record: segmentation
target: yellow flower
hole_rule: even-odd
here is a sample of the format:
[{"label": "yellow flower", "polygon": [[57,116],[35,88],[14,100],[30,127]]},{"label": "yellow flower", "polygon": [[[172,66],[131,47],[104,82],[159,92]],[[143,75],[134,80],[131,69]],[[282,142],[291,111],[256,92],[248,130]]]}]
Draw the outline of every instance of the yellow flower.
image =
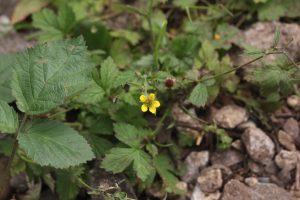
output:
[{"label": "yellow flower", "polygon": [[155,94],[151,93],[147,96],[143,95],[140,96],[140,102],[143,103],[141,107],[141,109],[143,112],[147,112],[148,110],[148,108],[151,113],[156,114],[156,109],[160,106],[160,102],[156,100],[155,99]]},{"label": "yellow flower", "polygon": [[213,37],[215,41],[216,40],[220,40],[221,39],[221,35],[217,33],[215,33]]}]

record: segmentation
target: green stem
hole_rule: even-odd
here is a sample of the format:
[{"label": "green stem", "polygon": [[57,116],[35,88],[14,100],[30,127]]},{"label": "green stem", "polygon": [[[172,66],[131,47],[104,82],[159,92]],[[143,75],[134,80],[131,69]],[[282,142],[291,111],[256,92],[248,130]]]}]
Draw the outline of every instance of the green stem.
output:
[{"label": "green stem", "polygon": [[18,137],[23,128],[23,127],[25,124],[28,116],[25,113],[22,120],[22,121],[20,125],[16,131],[14,141],[12,153],[6,166],[3,172],[4,175],[1,177],[0,178],[0,188],[1,190],[4,186],[5,181],[9,176],[9,171],[11,167],[15,156],[17,151],[18,145]]},{"label": "green stem", "polygon": [[94,188],[89,185],[86,183],[80,178],[78,178],[77,181],[85,187],[90,190],[100,192],[97,188]]},{"label": "green stem", "polygon": [[160,131],[163,125],[164,120],[166,119],[169,114],[171,110],[171,107],[173,106],[169,106],[165,111],[164,114],[157,124],[156,127],[156,128],[152,133],[151,135],[154,136]]}]

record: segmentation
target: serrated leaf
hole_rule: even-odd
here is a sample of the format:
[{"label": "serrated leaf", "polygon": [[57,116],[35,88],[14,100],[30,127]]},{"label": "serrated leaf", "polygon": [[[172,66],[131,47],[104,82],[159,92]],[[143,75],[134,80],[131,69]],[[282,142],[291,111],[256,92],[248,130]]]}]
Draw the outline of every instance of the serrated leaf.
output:
[{"label": "serrated leaf", "polygon": [[5,102],[1,100],[0,101],[0,132],[7,133],[15,133],[18,128],[19,124],[18,120],[18,116],[17,114],[12,107],[11,107]]},{"label": "serrated leaf", "polygon": [[198,107],[203,106],[205,105],[208,99],[208,93],[207,88],[204,84],[200,83],[198,83],[194,88],[191,93],[188,99],[191,103]]},{"label": "serrated leaf", "polygon": [[105,157],[102,163],[102,166],[105,170],[110,171],[114,173],[119,173],[123,171],[133,162],[133,168],[136,172],[138,177],[143,181],[145,181],[150,173],[151,169],[152,169],[150,156],[141,150],[132,148],[114,148],[109,151],[109,152]]},{"label": "serrated leaf", "polygon": [[18,108],[25,113],[33,115],[45,113],[58,106],[64,102],[64,99],[83,89],[89,85],[91,80],[90,73],[91,70],[89,62],[87,58],[87,50],[82,38],[77,38],[77,39],[53,42],[42,45],[37,45],[35,48],[26,50],[17,56],[13,72],[12,85],[13,94],[17,101]]},{"label": "serrated leaf", "polygon": [[280,67],[268,65],[262,68],[255,70],[254,76],[256,81],[259,83],[261,89],[261,93],[267,97],[270,93],[279,92],[283,93],[285,95],[291,92],[293,88],[292,82],[291,81],[290,72],[286,70],[282,70]]},{"label": "serrated leaf", "polygon": [[57,168],[66,168],[72,166],[78,165],[94,158],[94,155],[91,148],[84,138],[80,135],[73,129],[67,126],[60,122],[54,121],[44,120],[38,119],[30,122],[26,125],[19,136],[18,140],[20,146],[27,154],[33,161],[42,166],[51,166]]},{"label": "serrated leaf", "polygon": [[152,168],[151,163],[151,159],[149,155],[143,151],[141,150],[139,150],[134,159],[133,168],[136,172],[138,177],[143,181],[145,181],[150,173],[150,172]]},{"label": "serrated leaf", "polygon": [[137,150],[132,148],[112,148],[106,155],[102,162],[102,166],[105,170],[110,171],[114,173],[119,173],[125,170],[132,162],[134,160],[135,154]]},{"label": "serrated leaf", "polygon": [[72,200],[76,199],[76,197],[79,191],[79,187],[77,183],[77,179],[83,172],[83,167],[74,167],[76,168],[71,168],[67,170],[61,170],[57,171],[56,176],[56,190],[61,200]]},{"label": "serrated leaf", "polygon": [[124,143],[132,147],[137,148],[138,148],[140,144],[140,140],[139,131],[135,126],[129,124],[123,123],[115,123],[114,126],[114,130],[116,133],[116,138],[117,138]]},{"label": "serrated leaf", "polygon": [[40,42],[45,42],[49,41],[58,40],[65,38],[67,35],[77,23],[75,14],[71,7],[67,6],[61,6],[58,11],[58,12],[57,16],[52,10],[48,9],[44,9],[40,12],[34,13],[32,17],[33,21],[32,25],[36,28],[40,29],[41,31],[34,35],[37,35]]}]

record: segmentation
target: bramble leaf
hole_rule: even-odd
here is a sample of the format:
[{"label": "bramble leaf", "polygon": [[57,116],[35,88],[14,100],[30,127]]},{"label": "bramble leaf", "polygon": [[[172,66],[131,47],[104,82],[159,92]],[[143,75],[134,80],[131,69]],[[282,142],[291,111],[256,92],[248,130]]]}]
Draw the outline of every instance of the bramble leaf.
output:
[{"label": "bramble leaf", "polygon": [[94,155],[89,145],[84,138],[80,135],[73,129],[67,126],[60,122],[54,121],[44,120],[38,119],[40,120],[34,120],[27,124],[26,125],[18,138],[20,147],[22,148],[33,161],[43,166],[51,166],[57,168],[66,168],[72,166],[78,165],[94,158]]},{"label": "bramble leaf", "polygon": [[90,73],[90,65],[87,58],[87,51],[82,37],[77,39],[53,42],[43,45],[39,45],[32,49],[28,49],[17,56],[13,72],[12,85],[13,94],[17,101],[18,108],[25,113],[33,115],[45,113],[62,104],[65,98],[83,89],[89,85],[91,80]]},{"label": "bramble leaf", "polygon": [[205,105],[208,99],[208,93],[207,88],[204,84],[200,83],[198,83],[194,88],[191,93],[188,99],[191,103],[198,107],[203,106]]},{"label": "bramble leaf", "polygon": [[19,125],[18,119],[18,115],[17,114],[12,107],[11,107],[5,102],[1,100],[0,101],[0,132],[9,133],[15,133]]}]

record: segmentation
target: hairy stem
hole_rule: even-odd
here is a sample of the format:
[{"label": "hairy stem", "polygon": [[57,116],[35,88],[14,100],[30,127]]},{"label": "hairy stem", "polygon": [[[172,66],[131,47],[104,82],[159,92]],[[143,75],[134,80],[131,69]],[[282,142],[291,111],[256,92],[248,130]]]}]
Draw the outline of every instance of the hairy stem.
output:
[{"label": "hairy stem", "polygon": [[15,156],[17,151],[18,145],[18,137],[23,128],[23,127],[26,122],[28,116],[25,114],[23,117],[23,118],[20,125],[17,130],[15,134],[14,142],[13,147],[12,153],[6,166],[3,172],[4,175],[1,177],[0,178],[0,189],[4,188],[4,185],[5,181],[9,176],[9,171],[13,162]]}]

